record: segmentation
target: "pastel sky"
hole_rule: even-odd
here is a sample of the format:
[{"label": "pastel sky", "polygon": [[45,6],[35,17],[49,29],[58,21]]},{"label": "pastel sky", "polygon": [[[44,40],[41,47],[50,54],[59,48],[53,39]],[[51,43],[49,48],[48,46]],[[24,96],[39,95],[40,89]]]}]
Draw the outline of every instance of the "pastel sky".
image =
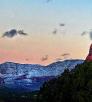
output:
[{"label": "pastel sky", "polygon": [[[46,0],[0,0],[0,36],[5,32],[12,29],[18,29],[18,30],[22,29],[29,34],[27,35],[29,36],[15,36],[14,38],[10,38],[4,37],[6,38],[0,38],[0,63],[8,61],[23,63],[31,63],[44,64],[48,64],[53,62],[58,58],[59,58],[63,59],[62,54],[65,53],[70,53],[70,54],[69,58],[78,59],[85,59],[86,56],[88,52],[89,47],[91,43],[91,41],[88,35],[84,36],[80,36],[83,31],[92,29],[92,0],[51,0],[51,1],[47,3]],[[44,55],[49,55],[48,60],[44,61],[41,61],[42,56],[46,56]],[[52,33],[54,29],[58,29],[58,33],[56,35],[52,34]],[[59,24],[64,22],[65,26],[60,28]]]}]

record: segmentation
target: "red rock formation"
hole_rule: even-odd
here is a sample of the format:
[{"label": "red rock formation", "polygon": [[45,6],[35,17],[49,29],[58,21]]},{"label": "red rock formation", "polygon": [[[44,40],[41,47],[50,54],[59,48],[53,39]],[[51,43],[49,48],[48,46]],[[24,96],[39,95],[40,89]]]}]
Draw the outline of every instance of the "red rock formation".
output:
[{"label": "red rock formation", "polygon": [[86,56],[86,61],[92,61],[92,43],[89,50],[89,53],[87,57]]}]

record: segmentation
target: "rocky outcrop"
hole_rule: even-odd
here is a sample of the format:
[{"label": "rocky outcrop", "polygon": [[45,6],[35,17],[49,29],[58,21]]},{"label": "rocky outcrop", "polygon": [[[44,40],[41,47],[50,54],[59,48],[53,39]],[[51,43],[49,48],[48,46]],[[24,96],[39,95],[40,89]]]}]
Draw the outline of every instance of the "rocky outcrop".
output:
[{"label": "rocky outcrop", "polygon": [[86,56],[86,61],[92,61],[92,43],[89,50],[89,53],[87,57]]}]

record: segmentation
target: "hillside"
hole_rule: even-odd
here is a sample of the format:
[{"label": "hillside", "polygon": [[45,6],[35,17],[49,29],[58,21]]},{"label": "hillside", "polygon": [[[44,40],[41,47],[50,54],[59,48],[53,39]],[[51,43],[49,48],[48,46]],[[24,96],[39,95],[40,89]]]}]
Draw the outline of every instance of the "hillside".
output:
[{"label": "hillside", "polygon": [[83,64],[79,65],[76,66],[75,69],[74,69],[70,71],[67,68],[61,76],[46,83],[45,82],[39,93],[38,97],[37,102],[92,102],[92,62],[84,62]]},{"label": "hillside", "polygon": [[83,60],[64,60],[66,61],[61,61],[55,62],[51,64],[46,66],[42,66],[37,64],[22,64],[10,62],[8,62],[0,64],[0,86],[5,86],[12,89],[26,91],[32,91],[39,90],[42,85],[45,81],[51,80],[51,79],[56,77],[61,74],[64,70],[65,68],[69,68],[69,70],[73,69],[77,64],[79,64],[83,63]]},{"label": "hillside", "polygon": [[[78,64],[84,63],[83,62],[83,60],[65,60],[67,61],[59,62],[61,61],[53,63],[47,66],[42,67],[44,68],[36,67],[39,65],[34,65],[18,64],[16,68],[16,63],[12,63],[10,62],[1,64],[0,67],[1,74],[1,78],[4,78],[4,83],[1,83],[0,86],[0,102],[36,102],[40,101],[39,98],[40,98],[38,93],[40,89],[40,88],[43,84],[44,82],[48,82],[48,81],[58,77],[58,74],[60,77],[60,74],[65,70],[63,69],[69,68],[69,70],[73,69]],[[51,75],[54,73],[52,72],[57,73],[58,73],[56,77],[56,74],[55,74],[54,78],[53,76],[45,76],[46,74],[43,76],[39,76],[39,74],[36,74],[33,72],[38,71],[39,73],[43,73],[41,72],[48,70],[48,74],[51,69]],[[24,73],[26,72],[25,70],[25,68],[27,68],[26,70],[29,70],[28,72],[30,72],[34,73],[34,77],[33,74],[30,74],[30,77],[27,76],[29,75]],[[16,74],[17,70],[19,70],[19,73]],[[6,68],[5,72],[3,69],[5,69]],[[22,72],[20,75],[20,71]],[[41,91],[43,90],[42,88]],[[48,102],[47,100],[46,102]],[[29,66],[31,67],[28,67]],[[32,71],[33,70],[35,71]],[[29,80],[31,81],[28,81]]]}]

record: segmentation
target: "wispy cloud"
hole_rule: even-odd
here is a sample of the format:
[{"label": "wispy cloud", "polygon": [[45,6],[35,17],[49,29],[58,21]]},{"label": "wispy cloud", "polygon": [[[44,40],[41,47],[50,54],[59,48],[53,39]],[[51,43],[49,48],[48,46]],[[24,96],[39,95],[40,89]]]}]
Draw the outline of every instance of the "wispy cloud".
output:
[{"label": "wispy cloud", "polygon": [[64,53],[60,55],[65,59],[67,59],[70,55],[70,53]]},{"label": "wispy cloud", "polygon": [[92,29],[89,33],[90,38],[92,41]]},{"label": "wispy cloud", "polygon": [[[59,30],[65,30],[64,27],[65,27],[65,23],[59,23],[61,24],[57,24],[59,25],[54,29],[52,33],[55,34],[56,34],[60,31]],[[59,27],[59,28],[58,29],[58,27]],[[62,28],[63,26],[63,29]]]},{"label": "wispy cloud", "polygon": [[24,30],[19,30],[17,33],[21,35],[29,35],[23,31]]},{"label": "wispy cloud", "polygon": [[56,58],[56,61],[62,61],[62,59],[60,58]]},{"label": "wispy cloud", "polygon": [[58,25],[62,27],[66,25],[64,23],[61,23]]},{"label": "wispy cloud", "polygon": [[71,54],[69,53],[65,53],[60,56],[69,56]]},{"label": "wispy cloud", "polygon": [[53,0],[46,0],[47,3]]},{"label": "wispy cloud", "polygon": [[45,61],[49,59],[47,58],[50,56],[46,55],[42,57],[41,60],[41,61]]},{"label": "wispy cloud", "polygon": [[80,34],[83,36],[87,34],[87,31],[84,31]]},{"label": "wispy cloud", "polygon": [[84,31],[81,33],[81,37],[82,36],[89,34],[90,39],[92,40],[92,30],[88,30],[90,31]]},{"label": "wispy cloud", "polygon": [[52,33],[55,34],[57,34],[58,30],[56,29],[54,29]]}]

